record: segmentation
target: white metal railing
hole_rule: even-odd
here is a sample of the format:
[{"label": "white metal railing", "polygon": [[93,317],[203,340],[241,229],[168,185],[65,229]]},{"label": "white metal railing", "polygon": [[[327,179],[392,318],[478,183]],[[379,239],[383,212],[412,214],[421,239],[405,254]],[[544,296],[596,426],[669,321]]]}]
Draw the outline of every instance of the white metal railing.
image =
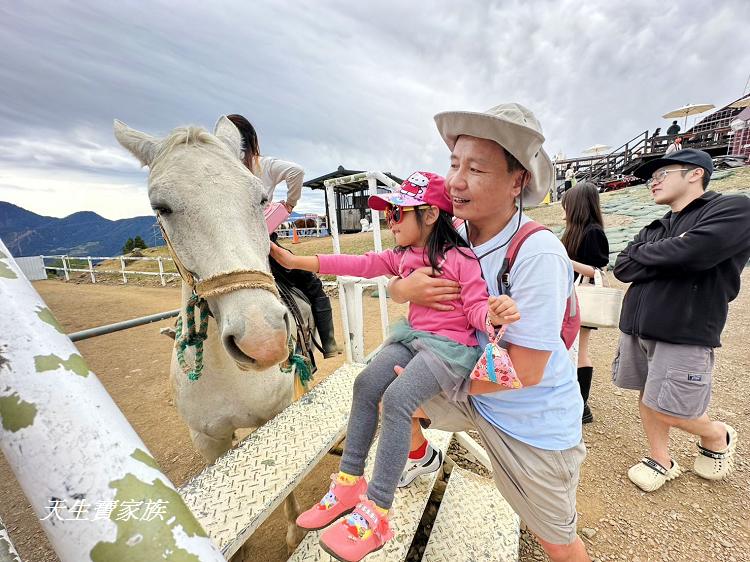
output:
[{"label": "white metal railing", "polygon": [[126,559],[159,560],[176,557],[204,562],[224,562],[224,558],[205,532],[124,416],[24,275],[0,239],[0,298],[5,312],[0,317],[0,341],[2,345],[2,387],[0,391],[0,447],[61,562]]},{"label": "white metal railing", "polygon": [[[128,284],[127,275],[135,275],[158,276],[162,286],[166,285],[166,278],[179,277],[179,272],[175,271],[165,271],[164,263],[173,263],[173,259],[169,256],[143,257],[118,256],[110,257],[51,255],[53,256],[41,255],[42,260],[59,260],[61,265],[44,266],[45,271],[58,271],[62,270],[66,281],[70,281],[70,273],[82,272],[90,275],[92,283],[96,283],[96,276],[107,274],[121,275],[123,283]],[[158,265],[158,271],[136,271],[126,269],[126,261],[156,261]],[[105,261],[119,261],[120,269],[101,269],[93,266],[94,261],[98,262]],[[75,261],[86,261],[87,268],[73,267]]]},{"label": "white metal railing", "polygon": [[292,238],[293,236],[294,230],[296,230],[299,237],[323,237],[328,235],[328,228],[324,224],[316,227],[304,227],[300,228],[296,227],[292,228],[284,228],[280,227],[275,230],[279,238]]},{"label": "white metal railing", "polygon": [[[344,276],[338,278],[342,324],[345,337],[345,356],[347,362],[364,363],[369,357],[365,357],[364,338],[363,306],[362,297],[364,289],[368,287],[377,286],[380,310],[382,337],[384,341],[387,337],[389,324],[386,295],[387,278],[383,277],[372,279]],[[336,210],[336,199],[333,187],[367,179],[369,196],[377,194],[378,179],[393,191],[400,186],[381,172],[369,171],[323,181],[327,194],[330,222],[330,233],[333,239],[333,247],[335,255],[341,253]],[[382,251],[380,212],[372,209],[372,229],[375,251]]]}]

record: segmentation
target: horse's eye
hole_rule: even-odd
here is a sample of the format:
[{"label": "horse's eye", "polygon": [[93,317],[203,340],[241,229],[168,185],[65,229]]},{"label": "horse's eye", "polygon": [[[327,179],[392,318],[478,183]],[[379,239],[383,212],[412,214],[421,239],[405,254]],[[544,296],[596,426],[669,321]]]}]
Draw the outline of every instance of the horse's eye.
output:
[{"label": "horse's eye", "polygon": [[260,205],[263,207],[265,207],[269,201],[267,197],[263,196],[260,201]]},{"label": "horse's eye", "polygon": [[167,206],[163,205],[155,205],[151,207],[156,213],[161,215],[164,216],[169,215],[172,213],[172,209]]}]

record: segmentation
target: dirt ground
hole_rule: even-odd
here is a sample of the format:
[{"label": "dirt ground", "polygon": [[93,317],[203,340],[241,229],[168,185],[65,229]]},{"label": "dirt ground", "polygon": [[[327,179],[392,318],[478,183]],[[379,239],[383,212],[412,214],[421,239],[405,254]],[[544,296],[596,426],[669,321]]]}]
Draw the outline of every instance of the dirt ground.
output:
[{"label": "dirt ground", "polygon": [[[714,394],[709,414],[732,424],[740,433],[737,468],[729,480],[710,484],[690,472],[651,495],[643,494],[628,481],[625,471],[646,452],[646,443],[641,431],[635,393],[618,391],[610,382],[609,367],[615,353],[616,330],[600,330],[591,337],[595,372],[591,403],[596,420],[583,428],[588,450],[578,494],[579,532],[597,560],[660,561],[750,561],[750,523],[744,512],[750,491],[750,461],[747,444],[750,382],[747,375],[750,364],[745,349],[750,329],[750,269],[743,275],[744,289],[730,308],[729,322],[723,337],[724,347],[717,351]],[[193,449],[186,430],[171,401],[168,383],[168,368],[172,341],[158,334],[158,328],[172,324],[166,321],[78,343],[80,350],[171,480],[179,486],[203,469],[204,462]],[[179,305],[177,289],[46,281],[34,284],[67,332],[175,308]],[[53,562],[57,559],[4,459],[0,459],[0,513],[22,558],[30,562]],[[259,561],[285,561],[284,519],[279,509],[250,540]],[[303,507],[320,497],[327,486],[329,474],[335,470],[338,458],[329,454],[300,486],[298,496]],[[371,350],[381,340],[376,299],[365,298],[366,348]],[[691,437],[675,431],[672,439],[673,455],[684,468],[690,468],[697,451]],[[523,541],[521,561],[545,559],[531,541]],[[338,358],[320,362],[320,378],[333,371],[344,359]],[[389,304],[392,319],[404,313],[405,307]],[[334,300],[337,325],[339,304]]]}]

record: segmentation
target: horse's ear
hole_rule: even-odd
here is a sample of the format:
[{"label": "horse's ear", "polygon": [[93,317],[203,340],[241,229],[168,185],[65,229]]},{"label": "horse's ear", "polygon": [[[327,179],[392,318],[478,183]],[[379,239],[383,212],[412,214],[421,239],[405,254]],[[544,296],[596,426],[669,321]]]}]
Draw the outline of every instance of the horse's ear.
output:
[{"label": "horse's ear", "polygon": [[114,120],[114,133],[116,138],[121,145],[129,151],[145,166],[150,166],[157,152],[159,144],[159,140],[145,133],[136,130],[129,127],[124,123],[118,120]]},{"label": "horse's ear", "polygon": [[232,153],[239,160],[242,156],[242,137],[238,129],[233,122],[223,115],[218,120],[214,129],[214,135],[223,142]]}]

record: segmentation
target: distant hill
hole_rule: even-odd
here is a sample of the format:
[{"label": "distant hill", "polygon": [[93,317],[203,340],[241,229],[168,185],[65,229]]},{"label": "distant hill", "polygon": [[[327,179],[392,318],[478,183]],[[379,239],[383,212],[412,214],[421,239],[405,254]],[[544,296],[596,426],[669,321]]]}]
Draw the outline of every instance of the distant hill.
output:
[{"label": "distant hill", "polygon": [[[77,212],[64,218],[42,216],[7,202],[0,201],[0,237],[14,257],[37,255],[67,254],[74,256],[111,256],[120,255],[123,246],[127,239],[140,235],[148,245],[154,244],[154,231],[152,227],[156,221],[154,216],[144,216],[112,221],[90,211]],[[156,244],[161,246],[164,242],[157,231]]]}]

